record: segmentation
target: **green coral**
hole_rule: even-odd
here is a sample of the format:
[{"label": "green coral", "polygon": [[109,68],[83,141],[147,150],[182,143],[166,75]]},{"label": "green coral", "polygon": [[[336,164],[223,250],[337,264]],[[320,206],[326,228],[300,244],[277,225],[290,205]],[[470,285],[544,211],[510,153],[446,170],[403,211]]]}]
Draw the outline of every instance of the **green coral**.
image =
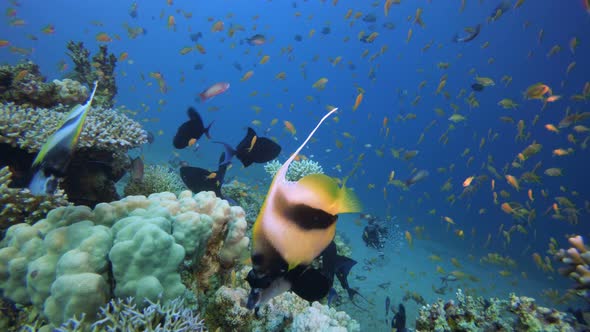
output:
[{"label": "green coral", "polygon": [[161,165],[149,165],[145,167],[143,178],[138,180],[132,180],[128,182],[124,189],[124,193],[126,196],[139,195],[149,196],[150,194],[162,192],[168,192],[177,193],[186,189],[186,188],[182,180],[178,174]]},{"label": "green coral", "polygon": [[[323,169],[321,165],[317,162],[307,159],[303,160],[293,161],[289,167],[286,176],[287,180],[292,181],[296,181],[307,175],[312,174],[324,174]],[[264,166],[265,171],[273,177],[282,165],[278,160],[274,160],[271,162],[267,162]]]},{"label": "green coral", "polygon": [[74,63],[75,67],[72,77],[78,81],[93,87],[94,82],[98,80],[98,88],[93,103],[95,107],[101,106],[107,108],[112,108],[114,104],[114,98],[117,93],[117,89],[114,74],[117,58],[114,54],[108,54],[108,50],[106,45],[99,45],[99,52],[92,57],[92,62],[89,61],[90,52],[85,48],[82,42],[77,42],[69,41],[67,45],[68,54]]}]

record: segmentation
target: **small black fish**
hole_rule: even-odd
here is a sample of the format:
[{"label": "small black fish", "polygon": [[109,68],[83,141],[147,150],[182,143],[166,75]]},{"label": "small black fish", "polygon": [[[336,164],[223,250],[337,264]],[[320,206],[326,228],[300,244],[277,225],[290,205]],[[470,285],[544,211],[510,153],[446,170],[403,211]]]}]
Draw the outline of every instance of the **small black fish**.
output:
[{"label": "small black fish", "polygon": [[198,33],[194,33],[190,35],[190,37],[191,41],[196,42],[202,37],[202,33],[200,32],[196,32]]},{"label": "small black fish", "polygon": [[392,326],[391,324],[392,329],[396,329],[396,331],[400,332],[407,331],[406,328],[406,316],[405,307],[400,303],[398,308],[398,312],[395,315],[392,321]]},{"label": "small black fish", "polygon": [[362,20],[365,22],[376,22],[377,18],[375,14],[370,13],[370,14],[365,15]]},{"label": "small black fish", "polygon": [[386,318],[387,318],[391,302],[390,298],[391,297],[387,296],[385,302],[385,314]]},{"label": "small black fish", "polygon": [[325,35],[330,34],[331,30],[331,28],[329,27],[324,27],[321,31],[321,33]]},{"label": "small black fish", "polygon": [[203,69],[205,65],[201,63],[196,63],[198,64],[195,64],[193,68],[195,69],[193,70],[201,70]]},{"label": "small black fish", "polygon": [[137,157],[131,160],[131,167],[130,171],[132,180],[135,181],[142,181],[144,176],[144,165],[143,160],[141,157]]},{"label": "small black fish", "polygon": [[147,140],[149,144],[151,144],[155,141],[155,137],[153,133],[151,131],[147,131]]},{"label": "small black fish", "polygon": [[295,41],[301,42],[302,40],[302,36],[298,34],[294,36]]},{"label": "small black fish", "polygon": [[281,148],[278,144],[270,139],[263,137],[259,137],[252,128],[248,127],[248,131],[246,135],[234,150],[229,144],[222,142],[214,142],[217,143],[223,144],[226,150],[226,157],[222,164],[226,164],[230,162],[235,155],[242,163],[244,167],[248,167],[253,163],[264,163],[273,160],[279,155]]},{"label": "small black fish", "polygon": [[483,85],[479,83],[473,83],[471,86],[472,90],[478,92],[480,92],[484,90],[484,85]]},{"label": "small black fish", "polygon": [[255,35],[249,38],[246,38],[246,42],[251,45],[254,46],[258,46],[262,45],[266,43],[266,39],[264,35],[259,34],[255,34]]},{"label": "small black fish", "polygon": [[[223,198],[221,190],[228,164],[224,165],[220,165],[217,171],[213,172],[202,168],[186,166],[180,167],[180,175],[182,180],[189,189],[195,193],[203,191],[211,191],[215,192],[216,196],[220,198]],[[222,153],[219,160],[220,162],[225,159],[225,153]]]},{"label": "small black fish", "polygon": [[191,139],[197,140],[204,134],[210,139],[209,131],[213,122],[206,127],[204,127],[203,121],[201,117],[197,111],[193,107],[189,107],[187,111],[190,120],[184,123],[179,127],[175,136],[173,142],[174,147],[178,149],[182,149],[188,146]]},{"label": "small black fish", "polygon": [[233,65],[233,67],[239,71],[242,71],[242,67],[240,63],[236,62],[234,62]]}]

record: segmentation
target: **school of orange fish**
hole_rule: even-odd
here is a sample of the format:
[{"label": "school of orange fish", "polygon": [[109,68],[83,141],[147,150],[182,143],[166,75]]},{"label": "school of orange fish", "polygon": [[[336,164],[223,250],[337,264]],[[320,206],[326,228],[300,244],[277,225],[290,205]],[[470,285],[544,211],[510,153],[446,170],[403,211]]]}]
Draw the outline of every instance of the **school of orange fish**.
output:
[{"label": "school of orange fish", "polygon": [[[370,68],[367,76],[372,83],[371,87],[360,88],[353,74],[354,98],[330,102],[358,115],[363,112],[362,128],[379,131],[380,140],[362,144],[363,152],[359,153],[358,134],[340,130],[336,124],[349,113],[333,117],[332,130],[337,133],[333,147],[350,155],[333,168],[340,171],[353,163],[359,170],[354,178],[358,180],[365,176],[362,166],[370,150],[384,165],[400,161],[411,167],[409,180],[400,180],[396,174],[408,172],[397,169],[389,169],[364,187],[357,186],[356,191],[382,191],[386,214],[396,214],[392,204],[402,201],[406,191],[420,190],[417,182],[445,178],[439,190],[453,214],[430,209],[428,214],[459,239],[465,239],[470,232],[475,239],[477,225],[460,219],[465,209],[476,209],[481,216],[487,215],[489,205],[505,213],[505,219],[489,221],[497,223],[498,231],[486,235],[480,245],[484,249],[499,238],[504,248],[509,248],[515,233],[522,234],[527,241],[536,241],[536,223],[541,217],[576,226],[584,234],[583,220],[590,211],[590,200],[572,188],[576,179],[568,179],[568,170],[551,166],[553,158],[566,158],[578,154],[586,154],[590,136],[590,111],[584,111],[590,99],[590,80],[577,87],[568,86],[568,79],[573,75],[588,75],[576,71],[584,59],[576,57],[580,40],[574,35],[551,46],[545,44],[545,35],[552,27],[535,28],[519,11],[534,5],[534,1],[517,0],[513,2],[510,14],[520,18],[523,32],[538,28],[536,37],[539,47],[547,52],[529,52],[528,57],[544,57],[548,61],[568,51],[569,63],[564,69],[561,83],[531,82],[521,88],[513,87],[511,75],[479,76],[480,72],[498,72],[498,68],[473,68],[468,71],[464,87],[456,91],[447,86],[451,78],[445,71],[464,59],[458,50],[456,59],[435,65],[443,73],[435,83],[424,79],[416,88],[404,87],[417,92],[410,103],[415,111],[405,113],[364,109],[367,98],[391,98],[370,93],[379,89],[378,73],[381,61],[400,61],[391,55],[389,43],[398,48],[410,45],[417,34],[428,34],[428,18],[441,13],[428,13],[429,0],[420,7],[408,0],[369,1],[362,3],[316,0],[323,3],[326,9],[337,8],[343,11],[342,22],[328,22],[332,26],[341,25],[349,28],[350,33],[341,42],[348,43],[363,41],[358,50],[360,57],[353,60],[367,62]],[[209,27],[202,34],[214,34],[233,51],[249,32],[269,30],[268,38],[256,35],[248,40],[249,45],[244,55],[256,52],[258,66],[272,66],[273,59],[283,57],[294,62],[298,48],[291,39],[284,41],[272,35],[272,29],[262,27],[265,15],[278,15],[270,13],[262,13],[251,18],[250,22],[238,22],[231,12],[222,17],[205,17],[177,7],[173,0],[167,0],[159,16],[162,27],[172,33],[180,33],[179,21],[199,20],[199,24]],[[447,165],[437,165],[434,159],[430,164],[430,179],[427,171],[412,166],[412,162],[419,153],[418,147],[426,138],[437,139],[442,147],[454,139],[453,132],[460,126],[469,126],[483,107],[498,114],[498,121],[483,133],[474,133],[473,140],[479,142],[477,152],[467,146],[460,155],[446,158],[465,163],[470,173],[457,174],[455,161]],[[551,257],[566,240],[566,233],[549,238],[546,252],[533,251],[531,244],[518,256],[526,255],[539,269],[550,276],[555,272]],[[507,132],[506,125],[515,126],[514,145],[521,149],[505,165],[499,166],[492,155],[486,155],[486,148]],[[374,31],[358,30],[367,11],[381,11],[385,19],[396,21],[397,28],[406,31],[404,40],[392,40],[387,36],[389,29]],[[432,118],[420,133],[417,142],[407,143],[410,148],[393,145],[395,129],[417,118]],[[279,110],[268,124],[269,130],[280,122],[289,136],[280,140],[292,139],[297,132],[293,115],[300,101],[287,101],[288,106],[281,103],[275,106]],[[166,73],[155,70],[140,73],[140,78],[148,87],[156,83],[159,93],[158,109],[165,108],[168,89],[176,84],[164,78]],[[520,89],[523,98],[503,98],[494,105],[479,104],[478,93],[468,88],[473,83],[484,89],[501,89],[514,96],[514,89]],[[481,257],[480,262],[503,266],[499,274],[506,277],[518,274],[515,259],[509,255],[493,252]],[[319,76],[304,87],[309,90],[304,102],[318,104],[320,95],[330,87],[330,75]],[[285,81],[298,70],[307,80],[306,61],[291,69],[279,67],[269,80],[275,84]],[[409,230],[404,233],[410,248],[424,234],[426,222],[421,223],[408,216]],[[139,110],[124,109],[127,114],[147,123],[158,123],[159,119],[147,103],[142,103]],[[306,14],[302,3],[299,7],[294,4],[291,14],[300,19],[302,26],[319,26],[320,14]],[[340,55],[316,56],[310,62],[327,61],[334,70],[353,65],[353,61]],[[192,44],[178,50],[178,57],[207,55],[207,46],[195,38]],[[10,27],[26,26],[27,22],[18,15],[18,2],[11,0],[11,7],[5,11]],[[468,46],[479,48],[490,67],[497,61],[489,51],[493,46],[488,41],[476,39]],[[478,0],[457,0],[455,13],[460,15],[469,10],[475,11],[486,1]],[[123,35],[102,31],[95,35],[96,43],[113,43],[126,40]],[[0,40],[0,47],[24,56],[29,56],[34,49],[17,47],[8,38]],[[540,126],[549,133],[566,138],[567,144],[559,146],[554,142],[536,137]],[[257,66],[227,80],[234,80],[243,85],[231,89],[241,89],[256,73]],[[261,45],[286,42],[279,54],[266,54],[258,50]],[[135,39],[145,33],[144,28],[124,23],[128,39]],[[431,52],[451,42],[431,40],[420,47],[422,53]],[[481,208],[472,205],[470,200],[461,200],[476,195],[486,195],[491,203]],[[418,109],[425,98],[438,98],[442,102],[432,111]],[[525,108],[538,110],[532,121],[519,119],[519,111]],[[44,26],[39,33],[47,35],[62,33],[57,23]],[[543,183],[551,177],[564,177],[563,184],[557,190]],[[459,279],[470,277],[460,271],[461,265],[454,257],[450,262],[458,269],[451,273]],[[395,12],[404,6],[416,7],[412,16],[402,17]],[[132,55],[123,51],[118,58],[120,63],[133,65]],[[545,122],[546,112],[561,113],[560,122]],[[496,24],[505,13],[498,9],[488,20],[487,25]],[[320,38],[314,27],[299,39]],[[142,7],[135,1],[128,11],[133,18]],[[439,192],[423,192],[424,206]],[[271,112],[253,104],[248,106],[257,114]],[[546,295],[554,300],[560,297],[553,290],[545,290]],[[251,99],[267,95],[254,89],[250,94]],[[590,0],[583,0],[581,9],[590,12]],[[215,89],[211,98],[230,89],[228,84],[221,90]],[[68,64],[62,61],[57,66],[62,73],[68,69]],[[99,21],[91,21],[91,25],[99,29],[107,28]],[[204,104],[208,111],[216,111],[220,108],[213,104]],[[251,119],[252,126],[263,126],[264,120]],[[443,260],[438,254],[429,257],[433,263]],[[204,86],[196,93],[205,92],[218,86]],[[187,74],[182,70],[179,84],[183,83]],[[27,38],[34,40],[41,38],[30,33]],[[322,105],[321,109],[334,109],[333,105]],[[441,267],[437,265],[436,272],[447,274]],[[465,28],[466,32],[473,33],[474,28]],[[119,70],[121,77],[128,74],[123,70]],[[423,73],[425,69],[417,68],[417,74]],[[441,128],[439,135],[430,132]],[[545,157],[548,148],[551,157]],[[161,128],[156,134],[163,136]],[[522,271],[520,277],[528,277]],[[566,90],[578,92],[568,94]]]}]

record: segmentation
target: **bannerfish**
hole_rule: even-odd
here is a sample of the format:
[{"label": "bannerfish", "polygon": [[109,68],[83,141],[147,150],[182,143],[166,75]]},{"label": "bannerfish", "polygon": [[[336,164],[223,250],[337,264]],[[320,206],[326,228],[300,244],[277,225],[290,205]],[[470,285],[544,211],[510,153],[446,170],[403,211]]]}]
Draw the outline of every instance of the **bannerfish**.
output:
[{"label": "bannerfish", "polygon": [[[195,193],[203,191],[211,191],[215,192],[216,196],[220,198],[223,198],[221,191],[221,186],[223,185],[226,172],[229,164],[219,165],[218,170],[213,172],[202,168],[186,166],[180,167],[180,177],[188,188]],[[225,159],[225,153],[222,153],[219,160],[220,162]]]},{"label": "bannerfish", "polygon": [[259,137],[252,128],[248,127],[246,136],[242,139],[235,149],[228,144],[223,142],[214,142],[224,145],[226,154],[225,155],[226,157],[222,164],[226,164],[230,162],[235,155],[240,160],[244,167],[248,167],[253,163],[264,163],[274,159],[281,153],[281,146],[272,140],[265,137]]},{"label": "bannerfish", "polygon": [[34,174],[29,186],[30,191],[34,195],[42,195],[55,193],[58,183],[58,178],[64,177],[67,167],[69,166],[74,149],[79,139],[86,118],[96,91],[98,82],[95,80],[93,89],[89,99],[84,105],[76,105],[68,114],[62,122],[59,128],[48,139],[44,144],[34,160],[31,167]]},{"label": "bannerfish", "polygon": [[212,85],[199,94],[199,95],[201,102],[204,102],[212,98],[225,92],[229,89],[230,85],[229,83],[225,82],[220,82]]},{"label": "bannerfish", "polygon": [[[361,204],[353,191],[347,188],[344,180],[341,188],[336,180],[324,174],[310,174],[295,182],[287,181],[286,174],[289,166],[325,120],[338,109],[334,108],[322,118],[303,143],[276,172],[264,202],[253,227],[253,244],[251,257],[253,266],[247,279],[252,287],[247,303],[249,309],[257,308],[273,297],[287,290],[291,289],[303,298],[311,298],[322,295],[326,296],[331,286],[330,279],[318,277],[321,272],[309,268],[309,264],[325,250],[334,238],[337,218],[339,213],[352,213],[361,211]],[[315,280],[323,280],[322,285]],[[320,295],[318,290],[325,292]]]},{"label": "bannerfish", "polygon": [[210,123],[209,126],[205,127],[202,119],[199,113],[193,107],[189,107],[187,111],[189,119],[189,121],[184,122],[178,129],[176,134],[173,140],[173,144],[175,148],[180,149],[186,148],[189,144],[190,141],[194,139],[193,143],[197,141],[204,133],[209,139],[210,137],[209,131],[213,122]]}]

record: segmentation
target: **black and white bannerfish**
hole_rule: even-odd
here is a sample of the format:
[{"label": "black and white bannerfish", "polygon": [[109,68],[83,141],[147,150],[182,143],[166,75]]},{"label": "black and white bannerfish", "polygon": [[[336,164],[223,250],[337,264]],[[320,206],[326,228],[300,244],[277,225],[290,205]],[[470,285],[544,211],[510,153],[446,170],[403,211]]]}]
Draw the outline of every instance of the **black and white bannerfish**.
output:
[{"label": "black and white bannerfish", "polygon": [[43,195],[55,193],[58,183],[58,179],[64,177],[66,170],[70,163],[74,149],[79,139],[87,115],[97,88],[97,82],[94,82],[94,87],[88,101],[83,105],[76,105],[67,115],[56,132],[52,134],[44,144],[34,160],[31,168],[34,174],[29,186],[31,193],[35,195]]},{"label": "black and white bannerfish", "polygon": [[[345,181],[341,188],[335,179],[323,174],[310,174],[295,182],[287,181],[286,174],[289,166],[324,121],[338,109],[335,108],[323,117],[302,144],[279,169],[275,175],[253,228],[252,268],[247,279],[252,287],[248,300],[247,307],[251,309],[257,308],[275,296],[292,288],[299,288],[298,294],[303,294],[310,290],[305,287],[318,280],[313,275],[321,272],[309,268],[309,264],[325,250],[334,238],[338,214],[360,212],[361,204],[352,190],[346,188]],[[331,281],[325,281],[323,297],[327,294],[331,286]]]}]

